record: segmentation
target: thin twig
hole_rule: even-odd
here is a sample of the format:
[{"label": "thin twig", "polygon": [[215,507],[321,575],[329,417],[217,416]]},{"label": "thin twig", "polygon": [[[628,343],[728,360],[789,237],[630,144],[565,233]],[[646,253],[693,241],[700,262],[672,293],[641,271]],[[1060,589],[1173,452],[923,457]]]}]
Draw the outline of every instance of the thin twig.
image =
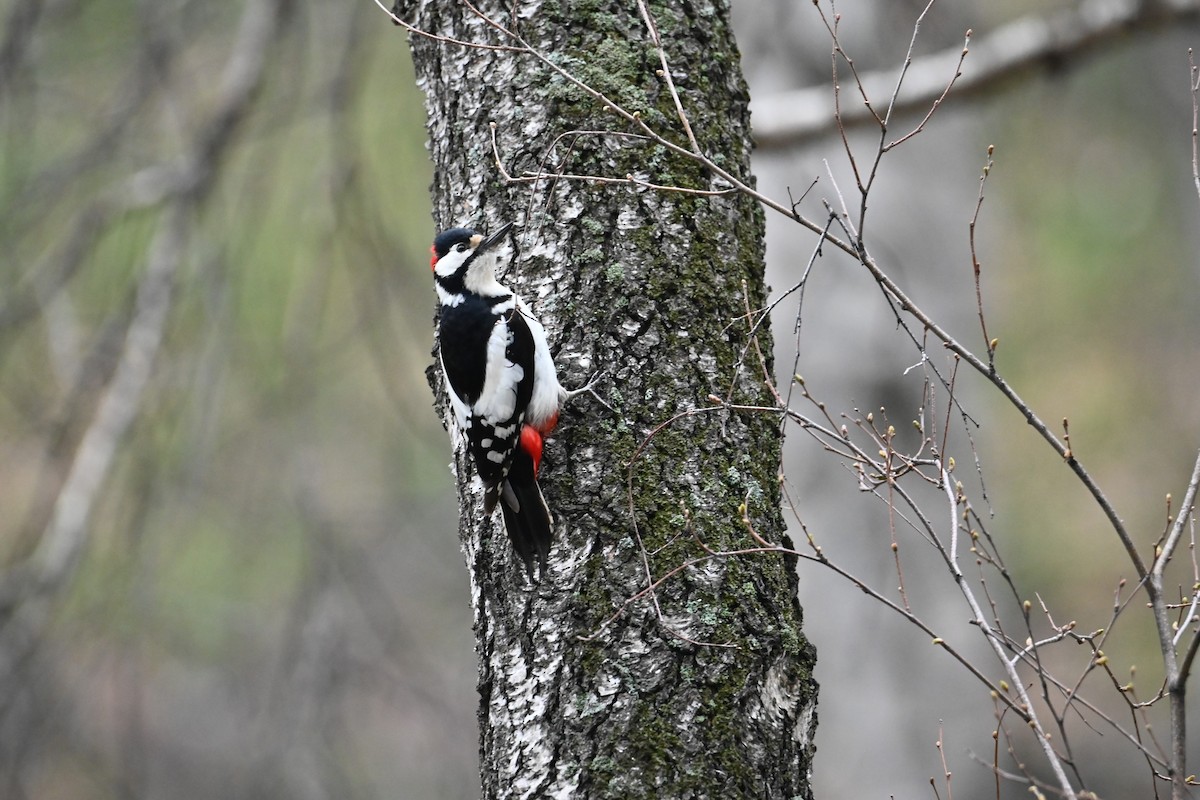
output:
[{"label": "thin twig", "polygon": [[660,72],[666,83],[677,113],[693,152],[697,155],[701,155],[701,149],[695,136],[684,108],[679,94],[675,86],[662,41],[652,17],[644,0],[636,0],[640,13],[658,53],[661,67]]},{"label": "thin twig", "polygon": [[993,165],[994,145],[989,145],[987,149],[987,160],[982,171],[979,182],[979,189],[976,206],[969,224],[969,242],[973,271],[978,318],[980,323],[984,344],[988,354],[989,367],[994,368],[995,349],[998,342],[989,337],[986,326],[981,285],[981,273],[982,267],[977,255],[976,242],[976,232],[979,216],[984,200],[984,188]]},{"label": "thin twig", "polygon": [[1200,137],[1200,102],[1200,68],[1196,66],[1193,48],[1189,48],[1188,53],[1190,91],[1192,107],[1192,129],[1191,134],[1192,156],[1192,172],[1194,185],[1198,198],[1200,198],[1200,155],[1198,145],[1198,137]]},{"label": "thin twig", "polygon": [[[911,139],[923,131],[925,127],[949,95],[956,82],[962,75],[962,68],[969,51],[969,45],[973,31],[969,30],[965,33],[963,47],[953,75],[946,84],[941,94],[929,106],[925,114],[915,127],[907,133],[884,146],[881,151],[885,153]],[[889,118],[895,99],[893,98],[893,104],[889,106]]]}]

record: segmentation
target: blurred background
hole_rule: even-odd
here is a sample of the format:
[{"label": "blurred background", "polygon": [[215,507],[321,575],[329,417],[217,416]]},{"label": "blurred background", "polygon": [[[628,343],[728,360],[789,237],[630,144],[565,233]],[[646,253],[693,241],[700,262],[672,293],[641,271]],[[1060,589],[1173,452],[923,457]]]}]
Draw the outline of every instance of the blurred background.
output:
[{"label": "blurred background", "polygon": [[[374,4],[81,0],[0,0],[0,558],[0,796],[18,798],[470,798],[478,796],[474,642],[445,439],[426,381],[434,301],[426,268],[431,231],[423,109],[403,35]],[[997,147],[977,235],[989,335],[1000,338],[997,366],[1049,423],[1069,416],[1072,447],[1106,489],[1140,544],[1149,548],[1166,524],[1165,494],[1181,497],[1200,436],[1199,200],[1192,182],[1187,48],[1200,42],[1200,26],[1179,23],[964,103],[949,99],[923,133],[884,158],[872,197],[868,240],[881,264],[935,317],[981,353],[968,236],[988,144]],[[817,797],[933,797],[929,777],[942,774],[939,735],[960,796],[987,796],[994,720],[987,693],[920,633],[817,566],[800,568],[807,631],[820,653]],[[1019,416],[976,378],[958,383],[987,489],[985,501],[962,423],[951,434],[951,451],[1023,591],[1087,631],[1107,626],[1118,581],[1133,571],[1095,504]],[[833,413],[883,408],[905,429],[923,400],[919,358],[862,269],[829,253],[817,262],[806,292],[798,369]],[[855,477],[799,433],[790,433],[786,464],[800,516],[828,553],[885,591],[897,580],[884,506],[856,491]],[[810,3],[756,0],[733,9],[757,116],[786,90],[828,83],[831,45]],[[821,218],[820,199],[855,198],[841,140],[831,135],[760,149],[754,166],[763,191],[781,199],[819,179],[803,209]],[[911,535],[900,544],[905,580],[919,615],[997,676],[954,586]],[[862,70],[897,68],[924,3],[841,2],[843,43]],[[913,55],[942,52],[1045,4],[965,2],[933,7]],[[1147,768],[1126,745],[1079,725],[1076,758],[1104,797],[1147,796]],[[1153,696],[1160,678],[1149,614],[1131,607],[1107,650],[1121,675],[1137,664],[1139,697]],[[768,217],[768,279],[778,291],[794,285],[815,247],[813,237],[779,217]],[[795,302],[775,314],[778,366],[785,375],[796,357]],[[1086,683],[1127,723],[1128,714],[1099,674]],[[849,137],[858,159],[870,161],[878,136],[862,130]],[[1089,655],[1076,647],[1061,656],[1068,675]],[[1182,556],[1177,583],[1191,584],[1191,567]]]}]

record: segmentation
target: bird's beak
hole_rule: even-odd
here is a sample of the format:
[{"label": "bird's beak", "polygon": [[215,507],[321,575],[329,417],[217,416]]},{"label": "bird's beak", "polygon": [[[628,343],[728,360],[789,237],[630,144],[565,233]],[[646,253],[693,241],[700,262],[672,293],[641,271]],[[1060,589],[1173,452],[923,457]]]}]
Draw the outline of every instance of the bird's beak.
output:
[{"label": "bird's beak", "polygon": [[494,232],[485,238],[482,238],[474,247],[476,254],[481,254],[501,241],[514,226],[514,223],[510,222],[503,225]]}]

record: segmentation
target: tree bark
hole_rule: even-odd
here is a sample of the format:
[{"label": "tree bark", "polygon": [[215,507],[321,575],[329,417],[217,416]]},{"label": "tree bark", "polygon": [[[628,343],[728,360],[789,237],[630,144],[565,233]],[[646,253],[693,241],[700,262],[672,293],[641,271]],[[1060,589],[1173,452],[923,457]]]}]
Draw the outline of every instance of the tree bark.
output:
[{"label": "tree bark", "polygon": [[[436,227],[464,224],[487,230],[512,219],[522,226],[503,279],[527,300],[545,325],[564,385],[577,386],[602,369],[600,391],[614,411],[583,395],[572,402],[546,452],[540,479],[556,523],[549,573],[537,587],[529,586],[498,519],[483,519],[479,484],[461,441],[453,441],[461,514],[460,535],[469,567],[478,655],[483,797],[658,798],[808,798],[816,713],[815,654],[802,632],[794,562],[776,554],[708,557],[696,539],[719,551],[753,546],[739,508],[744,503],[757,533],[774,541],[786,541],[781,513],[779,416],[731,412],[710,405],[709,393],[747,404],[770,405],[756,355],[741,363],[748,345],[745,305],[764,306],[762,211],[748,197],[691,195],[572,180],[506,184],[493,158],[491,125],[508,171],[554,169],[701,189],[720,188],[693,162],[621,135],[580,135],[553,142],[563,132],[606,130],[636,132],[594,98],[526,51],[467,47],[447,40],[493,45],[517,44],[457,0],[418,0],[397,5],[400,19],[444,39],[410,36],[418,78],[427,99]],[[474,6],[562,67],[682,145],[688,142],[660,69],[659,55],[636,4],[614,0],[548,0]],[[700,148],[750,181],[748,98],[725,2],[699,3],[649,3]],[[627,606],[625,601],[689,559],[702,559]],[[430,371],[440,410],[447,413],[439,375]],[[760,350],[770,358],[768,325],[758,331]],[[701,409],[664,426],[674,414]]]}]

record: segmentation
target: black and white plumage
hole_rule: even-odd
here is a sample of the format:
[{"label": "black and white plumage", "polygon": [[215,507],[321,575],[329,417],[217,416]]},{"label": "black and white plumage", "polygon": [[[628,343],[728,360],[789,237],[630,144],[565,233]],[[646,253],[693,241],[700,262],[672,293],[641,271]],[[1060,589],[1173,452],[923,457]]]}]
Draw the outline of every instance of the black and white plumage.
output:
[{"label": "black and white plumage", "polygon": [[552,518],[536,480],[544,437],[555,427],[561,402],[569,394],[560,386],[542,325],[531,314],[520,298],[495,278],[496,255],[493,249],[513,227],[510,222],[486,238],[475,230],[459,227],[444,231],[434,239],[431,263],[440,304],[437,332],[441,363],[457,426],[466,437],[470,454],[485,488],[485,512],[490,515],[499,504],[510,540],[532,580],[535,557],[541,574],[545,572],[552,538]]}]

